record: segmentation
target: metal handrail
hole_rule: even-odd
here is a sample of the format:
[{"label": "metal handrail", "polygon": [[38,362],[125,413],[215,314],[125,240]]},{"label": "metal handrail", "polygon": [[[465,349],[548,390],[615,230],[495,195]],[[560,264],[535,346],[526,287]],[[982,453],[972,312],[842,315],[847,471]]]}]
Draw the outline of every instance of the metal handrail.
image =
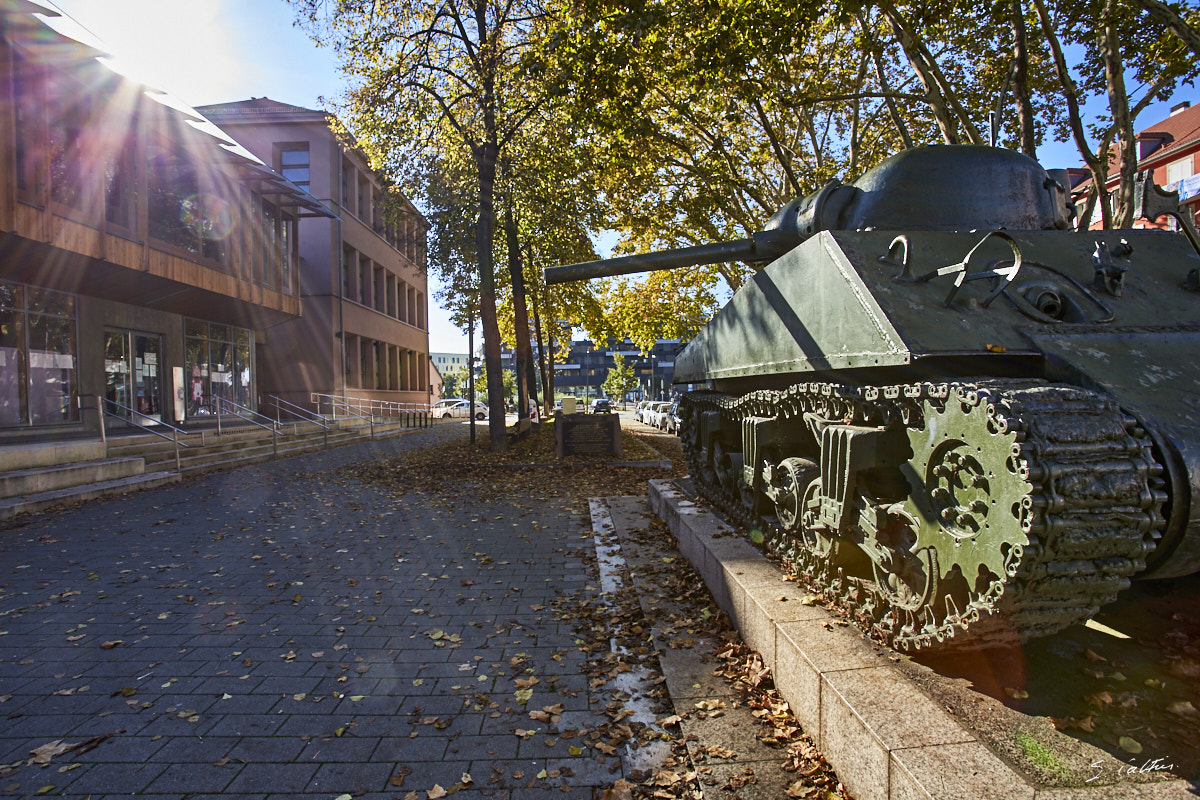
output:
[{"label": "metal handrail", "polygon": [[328,435],[330,427],[320,415],[275,395],[268,395],[268,401],[275,405],[277,422],[282,422],[278,418],[281,411],[285,411],[304,420],[320,426],[323,431],[323,438],[324,446],[328,448]]},{"label": "metal handrail", "polygon": [[337,395],[313,392],[310,400],[320,410],[322,406],[327,404],[335,416],[340,408],[352,416],[365,416],[360,413],[354,414],[351,409],[361,412],[365,409],[368,416],[374,416],[377,410],[380,416],[389,416],[402,417],[406,414],[415,414],[428,413],[431,407],[429,404],[415,403]]},{"label": "metal handrail", "polygon": [[[325,419],[319,415],[303,407],[273,395],[268,395],[268,400],[275,405],[277,412],[281,410],[285,410],[302,419],[318,425],[327,430],[331,427],[325,423]],[[280,406],[286,406],[286,409],[281,409]]]},{"label": "metal handrail", "polygon": [[319,394],[314,392],[312,395],[314,403],[316,404],[319,412],[321,407],[321,398],[328,399],[333,417],[337,418],[339,404],[343,409],[343,415],[348,417],[367,420],[369,424],[371,432],[371,438],[374,439],[375,435],[374,427],[375,421],[373,416],[356,413],[350,410],[350,407],[345,398],[341,398],[334,395]]},{"label": "metal handrail", "polygon": [[[188,435],[188,432],[151,415],[138,411],[109,398],[95,394],[84,394],[79,397],[94,397],[98,401],[95,409],[103,415],[107,415],[120,420],[141,430],[172,442],[174,446],[174,450],[177,472],[181,472],[181,460],[179,450],[180,446],[188,449],[189,445],[178,440],[180,435]],[[173,436],[168,436],[162,432],[140,424],[128,418],[107,409],[103,404],[110,404],[130,414],[135,414],[146,419],[153,420],[156,424],[173,431]],[[107,437],[102,415],[99,426],[102,441],[107,445]]]},{"label": "metal handrail", "polygon": [[[278,458],[278,442],[279,430],[276,421],[267,416],[239,404],[222,396],[217,395],[214,399],[217,421],[218,435],[222,435],[222,426],[221,419],[223,406],[227,405],[235,409],[232,415],[255,426],[272,431],[273,458]],[[256,421],[251,417],[259,417],[266,420],[271,424],[266,425]],[[240,412],[244,412],[251,416],[245,416]]]}]

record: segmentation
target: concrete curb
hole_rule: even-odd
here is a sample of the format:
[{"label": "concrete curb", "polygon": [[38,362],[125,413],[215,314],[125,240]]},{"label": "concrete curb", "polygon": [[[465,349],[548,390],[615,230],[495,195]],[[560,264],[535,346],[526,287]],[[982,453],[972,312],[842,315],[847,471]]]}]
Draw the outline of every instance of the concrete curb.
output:
[{"label": "concrete curb", "polygon": [[1179,780],[1099,785],[1073,789],[1037,787],[911,681],[891,659],[895,657],[822,608],[804,604],[800,586],[785,580],[777,567],[726,524],[688,498],[668,478],[649,481],[650,507],[672,529],[682,552],[702,576],[719,607],[730,616],[744,641],[759,652],[774,675],[775,684],[805,731],[836,770],[844,786],[858,800],[907,800],[913,798],[1009,798],[1079,800],[1090,798],[1195,798],[1188,782]]}]

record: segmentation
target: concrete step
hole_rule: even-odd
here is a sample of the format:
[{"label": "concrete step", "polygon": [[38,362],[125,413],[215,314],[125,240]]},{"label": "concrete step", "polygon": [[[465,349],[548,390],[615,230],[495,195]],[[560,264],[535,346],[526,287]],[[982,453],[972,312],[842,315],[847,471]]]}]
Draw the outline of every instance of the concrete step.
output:
[{"label": "concrete step", "polygon": [[0,473],[0,498],[8,498],[54,491],[87,484],[108,482],[144,474],[145,464],[143,458],[124,458],[103,458],[92,461],[69,462],[8,471]]},{"label": "concrete step", "polygon": [[0,501],[0,520],[7,520],[19,514],[38,512],[54,507],[162,485],[179,480],[180,476],[172,472],[154,472],[112,480],[100,481],[83,485],[6,498]]},{"label": "concrete step", "polygon": [[0,472],[34,469],[41,467],[102,459],[107,455],[104,442],[97,437],[93,439],[56,442],[28,443],[0,446]]}]

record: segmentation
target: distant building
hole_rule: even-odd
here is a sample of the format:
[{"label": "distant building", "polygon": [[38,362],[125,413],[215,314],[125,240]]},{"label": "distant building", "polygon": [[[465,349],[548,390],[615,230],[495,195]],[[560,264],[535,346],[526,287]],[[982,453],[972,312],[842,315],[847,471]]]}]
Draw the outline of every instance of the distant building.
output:
[{"label": "distant building", "polygon": [[[1192,106],[1190,102],[1182,102],[1173,107],[1169,116],[1137,133],[1138,171],[1151,171],[1155,184],[1178,193],[1181,201],[1191,210],[1195,222],[1200,215],[1200,106]],[[1075,180],[1073,191],[1081,205],[1086,191],[1091,183],[1090,174],[1086,169],[1076,168],[1069,171]],[[1154,223],[1135,221],[1135,227],[1159,227],[1173,229],[1178,225],[1173,218],[1164,218]],[[1109,192],[1116,190],[1119,178],[1116,172],[1117,163],[1115,156],[1112,161],[1112,171],[1108,179]],[[1100,212],[1097,208],[1093,213],[1091,227],[1100,227]]]},{"label": "distant building", "polygon": [[325,112],[277,102],[266,97],[202,107],[200,111],[242,141],[251,151],[326,204],[335,218],[302,221],[299,271],[303,316],[267,330],[263,347],[269,356],[264,365],[260,391],[281,396],[292,403],[307,404],[313,393],[398,402],[407,405],[425,405],[431,401],[428,335],[428,290],[425,270],[427,222],[409,201],[372,171],[360,150],[334,133],[335,120]]},{"label": "distant building", "polygon": [[264,374],[281,368],[263,342],[279,327],[292,324],[301,314],[301,219],[333,215],[301,185],[285,178],[183,102],[117,74],[99,60],[87,31],[39,4],[0,3],[0,441],[42,439],[97,431],[104,425],[180,423],[206,418],[219,398],[253,409]]},{"label": "distant building", "polygon": [[458,370],[467,370],[471,360],[469,354],[464,352],[460,353],[444,352],[431,352],[430,357],[432,362],[439,370],[442,375]]},{"label": "distant building", "polygon": [[1171,115],[1137,134],[1139,163],[1138,170],[1152,170],[1155,183],[1178,192],[1181,201],[1189,207],[1195,220],[1200,213],[1200,176],[1198,166],[1200,155],[1200,106],[1192,107],[1190,102],[1183,102],[1172,108]]},{"label": "distant building", "polygon": [[437,366],[431,359],[429,362],[429,376],[430,396],[432,401],[436,401],[444,398],[444,379]]},{"label": "distant building", "polygon": [[614,356],[620,354],[632,368],[639,385],[634,394],[640,399],[667,399],[676,392],[672,387],[675,357],[684,345],[677,339],[659,339],[648,354],[643,355],[639,349],[627,340],[619,343],[612,340],[606,345],[598,345],[589,340],[574,340],[565,362],[555,364],[555,391],[560,394],[568,394],[587,399],[604,396],[602,386],[615,362]]}]

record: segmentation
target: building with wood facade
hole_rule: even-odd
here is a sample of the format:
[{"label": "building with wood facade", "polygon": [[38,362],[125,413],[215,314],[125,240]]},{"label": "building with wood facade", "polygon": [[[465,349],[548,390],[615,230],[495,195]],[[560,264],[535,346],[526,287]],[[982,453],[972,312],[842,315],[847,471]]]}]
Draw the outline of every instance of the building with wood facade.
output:
[{"label": "building with wood facade", "polygon": [[301,317],[300,220],[335,216],[305,189],[257,158],[194,109],[170,95],[126,78],[111,69],[87,33],[67,17],[23,0],[0,0],[0,442],[98,431],[102,419],[181,423],[210,415],[218,397],[250,409],[258,405],[263,375],[271,373],[262,345],[269,332]]}]

